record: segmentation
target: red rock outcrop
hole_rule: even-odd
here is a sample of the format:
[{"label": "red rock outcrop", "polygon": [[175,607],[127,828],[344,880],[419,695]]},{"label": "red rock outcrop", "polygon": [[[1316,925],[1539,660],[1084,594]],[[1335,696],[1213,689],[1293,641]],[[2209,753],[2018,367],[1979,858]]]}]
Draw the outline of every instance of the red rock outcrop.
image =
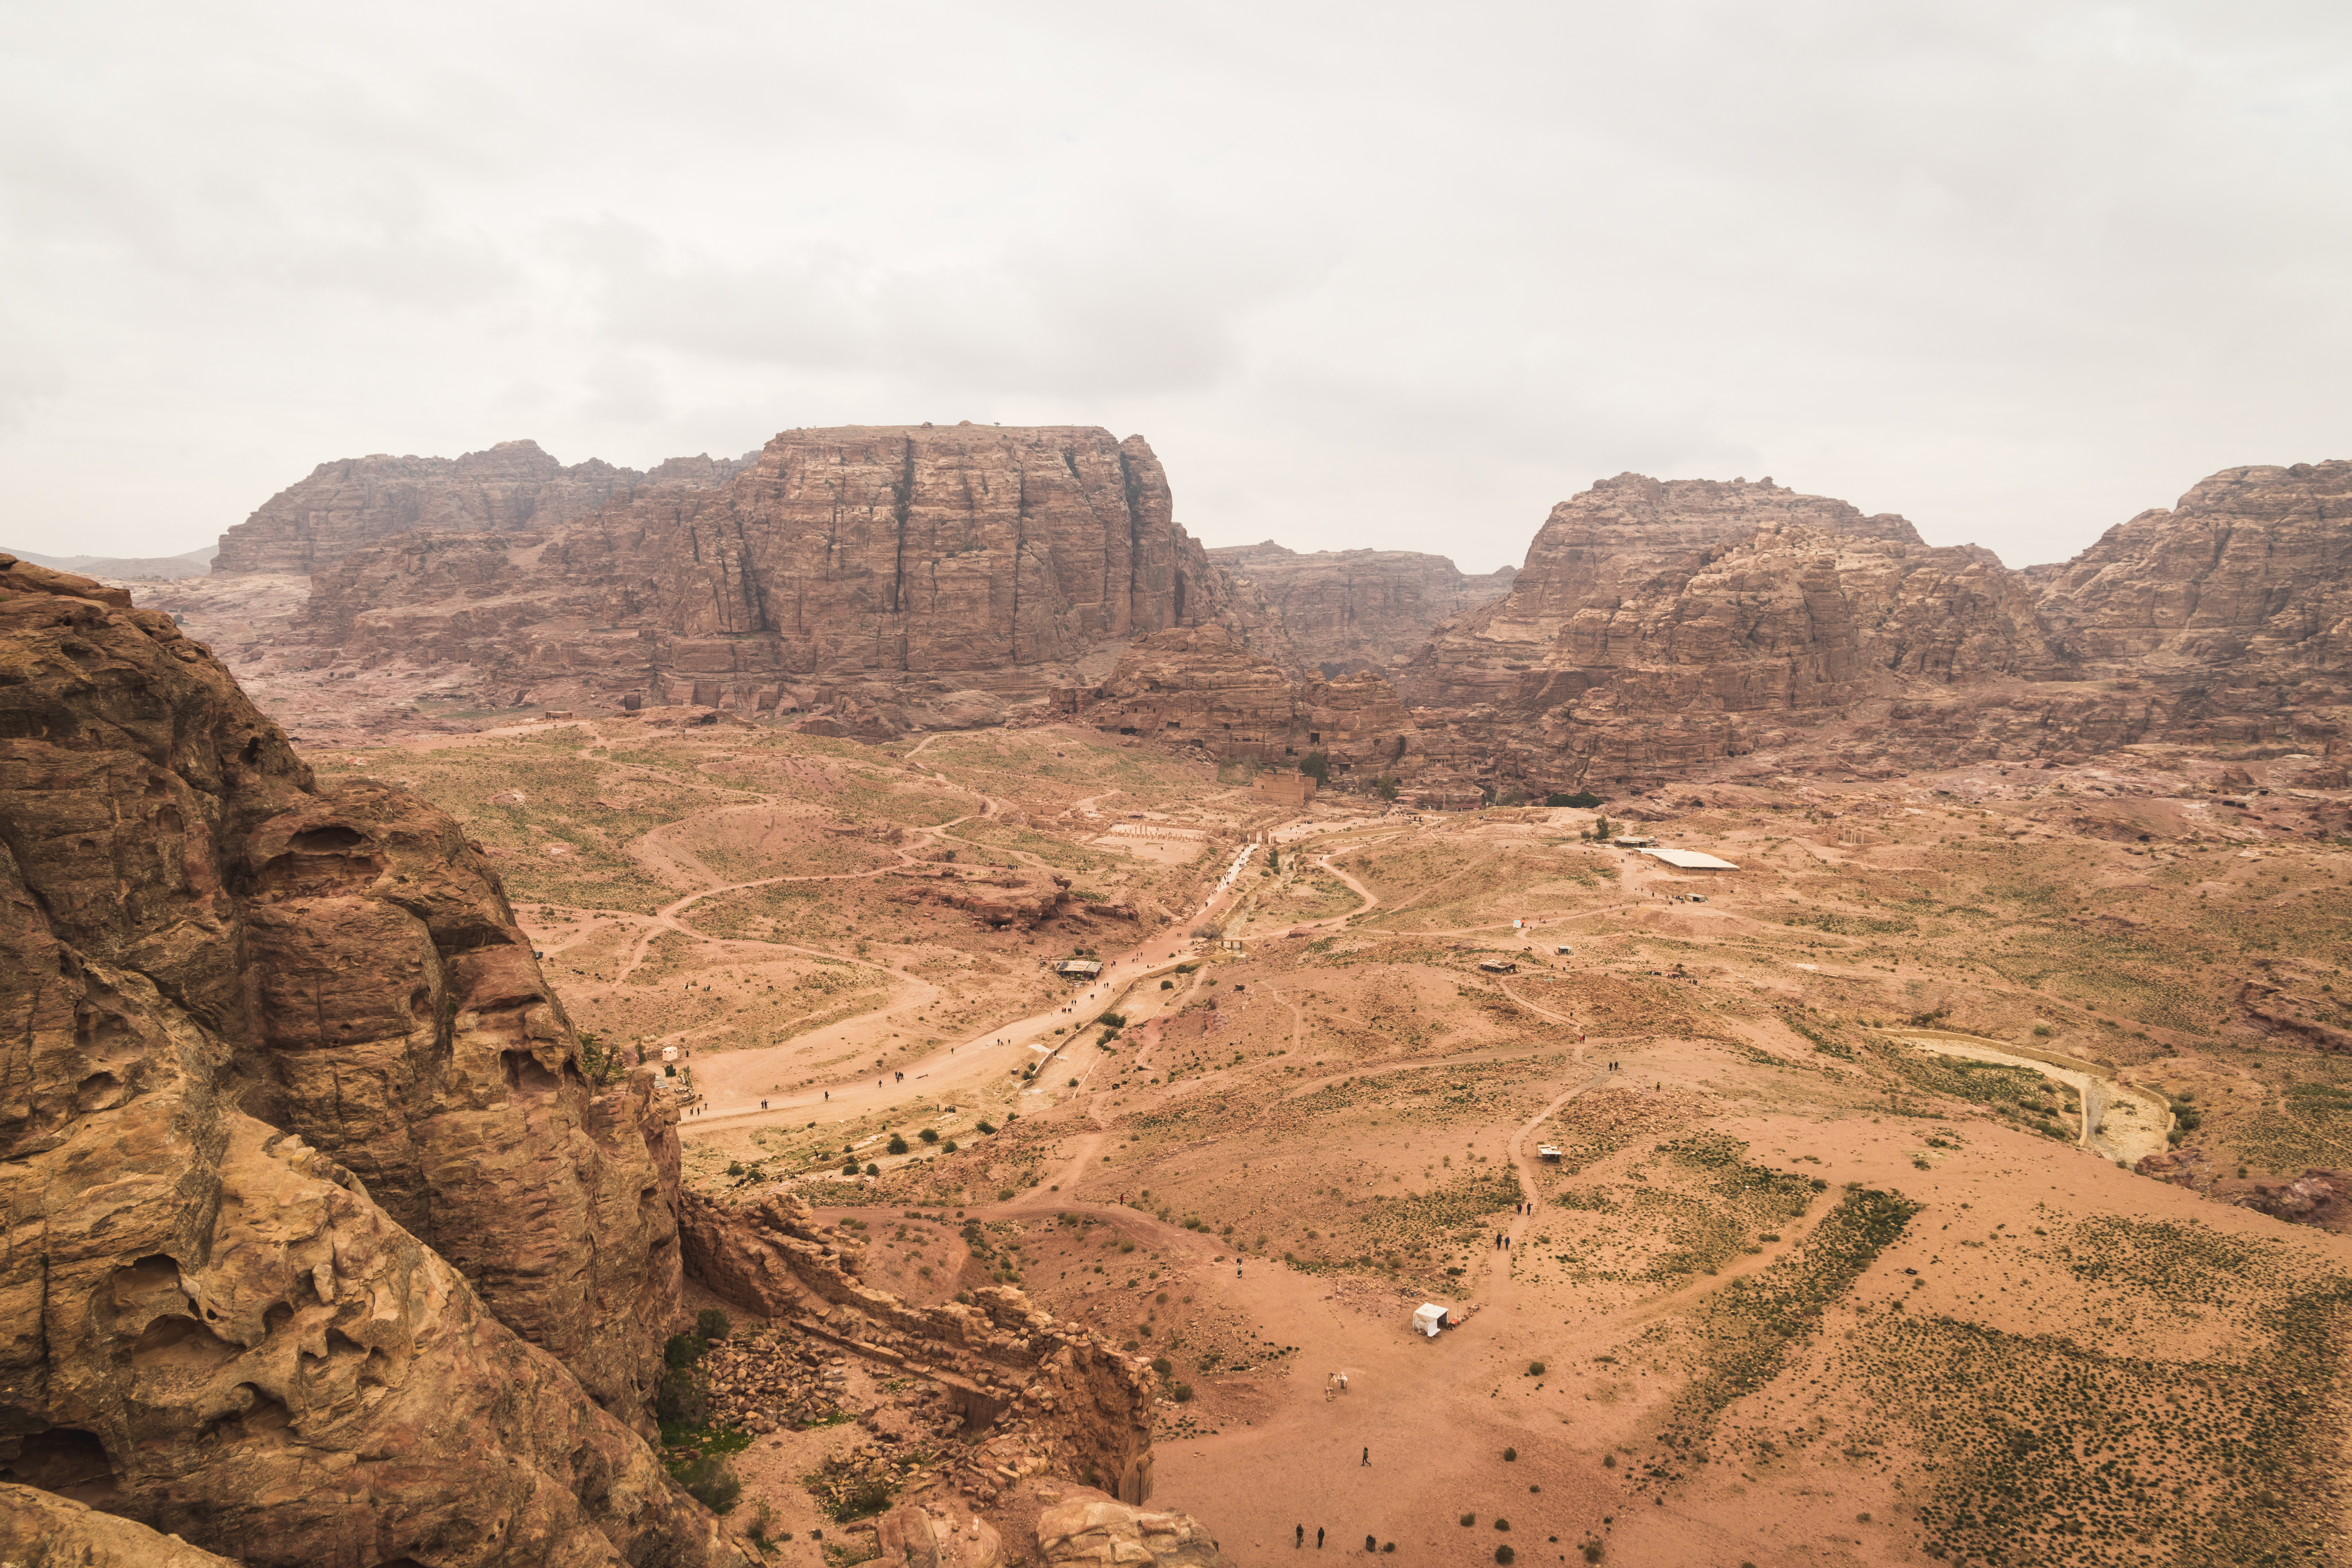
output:
[{"label": "red rock outcrop", "polygon": [[1076,709],[1083,721],[1108,731],[1151,735],[1167,742],[1201,744],[1212,756],[1281,763],[1320,750],[1343,772],[1392,762],[1400,753],[1412,723],[1384,676],[1372,669],[1298,681],[1286,668],[1220,626],[1142,636],[1130,645],[1106,682],[1083,696]]},{"label": "red rock outcrop", "polygon": [[1927,548],[1905,522],[1771,486],[1618,478],[1555,509],[1508,596],[1444,630],[1396,677],[1418,722],[1406,773],[1541,790],[1659,779],[1753,752],[1880,772],[1993,757],[2074,758],[2144,741],[2322,743],[2342,733],[2352,628],[2343,515],[2352,502],[2352,463],[2232,470],[2198,486],[2176,510],[2136,518],[2064,569],[2015,573],[1979,548]]},{"label": "red rock outcrop", "polygon": [[714,487],[744,467],[750,459],[672,458],[646,474],[593,459],[566,467],[529,439],[508,441],[454,459],[379,455],[320,464],[306,479],[271,497],[247,520],[223,534],[210,570],[218,574],[318,572],[337,564],[364,544],[408,531],[504,531],[556,527],[632,495],[642,485]]},{"label": "red rock outcrop", "polygon": [[716,1294],[747,1310],[788,1321],[875,1362],[907,1369],[943,1386],[971,1429],[1018,1426],[1066,1475],[1100,1476],[1104,1487],[1139,1504],[1150,1494],[1152,1395],[1148,1372],[1083,1327],[1034,1310],[1023,1291],[1003,1285],[971,1290],[957,1301],[919,1309],[858,1280],[865,1249],[856,1240],[820,1226],[806,1205],[788,1195],[772,1195],[752,1207],[733,1207],[688,1192],[680,1214],[688,1270]]},{"label": "red rock outcrop", "polygon": [[0,558],[0,1186],[13,1242],[0,1269],[0,1479],[57,1490],[256,1564],[418,1558],[481,1563],[735,1561],[631,1428],[657,1365],[650,1334],[677,1302],[673,1131],[646,1078],[595,1093],[491,873],[448,818],[413,797],[365,782],[325,791],[204,648],[119,591]]},{"label": "red rock outcrop", "polygon": [[58,1494],[28,1486],[0,1484],[0,1563],[14,1568],[236,1568],[232,1561]]},{"label": "red rock outcrop", "polygon": [[462,665],[483,700],[504,702],[523,692],[553,705],[609,709],[625,695],[755,710],[793,706],[790,688],[832,682],[870,703],[887,692],[923,722],[976,697],[1037,699],[1054,686],[1099,679],[1129,637],[1168,628],[1222,622],[1242,630],[1266,611],[1229,593],[1223,575],[1175,521],[1166,478],[1144,440],[1089,428],[961,426],[793,430],[776,437],[748,468],[713,488],[655,481],[558,528],[456,535],[418,530],[359,551],[319,576],[287,661],[294,668]]},{"label": "red rock outcrop", "polygon": [[1508,566],[1483,575],[1465,575],[1446,557],[1412,552],[1361,550],[1297,553],[1269,540],[1255,545],[1212,548],[1207,555],[1231,575],[1237,588],[1258,590],[1301,661],[1333,677],[1347,669],[1375,668],[1413,655],[1439,625],[1499,598],[1509,590],[1517,569]]},{"label": "red rock outcrop", "polygon": [[1139,1510],[1090,1489],[1077,1489],[1040,1513],[1035,1531],[1040,1560],[1050,1568],[1222,1568],[1220,1547],[1202,1524],[1189,1515]]}]

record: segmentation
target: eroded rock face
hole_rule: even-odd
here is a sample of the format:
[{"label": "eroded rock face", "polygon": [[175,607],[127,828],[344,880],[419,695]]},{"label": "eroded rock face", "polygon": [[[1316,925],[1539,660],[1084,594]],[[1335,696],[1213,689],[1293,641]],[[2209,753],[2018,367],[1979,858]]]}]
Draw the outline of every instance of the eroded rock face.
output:
[{"label": "eroded rock face", "polygon": [[309,477],[269,499],[247,520],[221,536],[212,572],[221,575],[251,573],[314,573],[333,566],[367,543],[408,531],[500,531],[554,527],[600,509],[647,483],[709,487],[743,468],[748,459],[673,458],[646,474],[594,460],[565,466],[528,439],[509,441],[454,459],[379,455],[320,464]]},{"label": "eroded rock face", "polygon": [[1412,723],[1384,675],[1371,669],[1299,680],[1274,658],[1221,626],[1163,632],[1138,638],[1121,656],[1114,671],[1076,709],[1085,722],[1109,732],[1147,735],[1178,744],[1197,742],[1215,758],[1248,758],[1279,763],[1321,750],[1342,771],[1379,767],[1400,755]]},{"label": "eroded rock face", "polygon": [[1001,1539],[994,1528],[976,1516],[968,1516],[960,1522],[943,1514],[935,1515],[918,1502],[903,1503],[878,1517],[876,1526],[881,1562],[888,1568],[996,1568],[1004,1561]]},{"label": "eroded rock face", "polygon": [[2113,529],[2053,576],[2039,605],[2055,635],[2085,664],[2127,666],[2129,674],[2233,666],[2279,678],[2315,674],[2336,682],[2352,665],[2352,460],[2228,468],[2198,483],[2171,509],[2148,510]]},{"label": "eroded rock face", "polygon": [[0,1484],[0,1563],[14,1568],[236,1568],[230,1560],[186,1544],[133,1521],[97,1510],[58,1494],[26,1486]]},{"label": "eroded rock face", "polygon": [[864,1248],[853,1239],[819,1225],[805,1203],[777,1194],[751,1207],[730,1206],[689,1192],[683,1195],[680,1216],[688,1271],[713,1292],[747,1310],[784,1321],[872,1360],[907,1368],[945,1386],[972,1428],[1017,1421],[1061,1474],[1098,1477],[1119,1495],[1141,1502],[1150,1495],[1152,1396],[1147,1372],[1082,1326],[1032,1309],[1026,1295],[1008,1286],[974,1289],[959,1301],[919,1309],[858,1280]]},{"label": "eroded rock face", "polygon": [[1517,569],[1508,566],[1485,575],[1465,575],[1446,557],[1412,552],[1360,550],[1298,553],[1268,540],[1256,545],[1213,548],[1207,555],[1230,574],[1238,587],[1260,592],[1301,661],[1328,677],[1351,669],[1375,668],[1411,656],[1441,624],[1498,599],[1510,589]]},{"label": "eroded rock face", "polygon": [[[591,1094],[570,1029],[538,977],[494,878],[447,818],[413,797],[364,782],[325,791],[205,649],[115,590],[0,559],[0,1193],[14,1241],[0,1267],[0,1478],[74,1497],[256,1564],[417,1559],[473,1563],[736,1561],[629,1427],[658,1362],[648,1331],[677,1302],[673,1134],[646,1080]],[[457,1268],[402,1225],[398,1213],[457,1255]]]},{"label": "eroded rock face", "polygon": [[1040,1514],[1035,1531],[1041,1561],[1052,1568],[1107,1568],[1150,1563],[1154,1568],[1221,1568],[1222,1560],[1216,1542],[1189,1515],[1137,1509],[1090,1489],[1078,1489]]},{"label": "eroded rock face", "polygon": [[299,665],[466,665],[483,696],[610,709],[624,694],[754,711],[794,707],[790,689],[812,681],[837,683],[868,703],[886,691],[906,703],[1040,697],[1052,686],[1100,679],[1128,638],[1171,627],[1250,620],[1263,606],[1234,604],[1223,574],[1175,521],[1166,478],[1146,442],[1094,428],[958,426],[795,430],[778,435],[749,466],[715,485],[666,482],[659,474],[560,526],[457,535],[414,531],[352,554],[320,576],[295,634],[309,651],[286,656]]}]

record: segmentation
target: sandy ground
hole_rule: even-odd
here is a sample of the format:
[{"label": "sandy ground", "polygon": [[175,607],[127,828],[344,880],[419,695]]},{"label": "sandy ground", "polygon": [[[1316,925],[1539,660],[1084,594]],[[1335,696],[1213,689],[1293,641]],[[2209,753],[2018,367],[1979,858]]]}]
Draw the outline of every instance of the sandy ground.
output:
[{"label": "sandy ground", "polygon": [[[491,845],[583,1026],[688,1051],[688,1173],[706,1190],[746,1196],[781,1185],[872,1228],[871,1277],[920,1300],[992,1276],[1168,1366],[1154,1500],[1209,1521],[1232,1561],[1390,1543],[1412,1561],[1656,1563],[2334,1562],[2343,1554],[2334,1426],[2264,1390],[2342,1388],[2333,1342],[2308,1331],[2352,1291],[2352,1244],[2121,1169],[2164,1147],[2178,1106],[2218,1165],[2280,1179],[2352,1150],[2352,1066],[2325,1048],[2352,919],[2352,854],[2305,828],[2284,786],[2263,814],[2220,806],[2191,759],[2157,753],[2061,773],[1982,767],[1917,780],[1705,784],[1640,802],[1642,829],[1738,863],[1738,873],[1685,873],[1590,838],[1596,813],[1535,809],[1415,818],[1345,799],[1302,817],[1265,812],[1207,768],[1074,731],[933,736],[879,749],[762,732],[693,735],[597,723],[376,752],[351,767],[413,773]],[[1138,915],[1003,931],[884,894],[942,866],[1009,878],[1060,877]],[[1205,835],[1189,858],[1103,845],[1114,822],[1175,822]],[[771,1492],[810,1458],[791,1443],[745,1459]],[[1076,988],[1045,966],[1080,950],[1113,966]],[[1434,1342],[1409,1327],[1424,1299],[1466,1314]],[[984,1260],[953,1237],[967,1217],[993,1238]]]}]

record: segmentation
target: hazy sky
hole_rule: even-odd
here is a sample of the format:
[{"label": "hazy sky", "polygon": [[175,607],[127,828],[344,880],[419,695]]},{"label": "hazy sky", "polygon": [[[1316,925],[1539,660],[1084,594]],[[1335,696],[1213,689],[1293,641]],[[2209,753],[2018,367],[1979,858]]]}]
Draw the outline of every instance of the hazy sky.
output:
[{"label": "hazy sky", "polygon": [[1761,477],[1911,517],[1935,542],[1982,542],[2015,565],[2058,558],[2221,466],[2352,456],[2352,6],[2336,0],[2194,5],[1764,0],[1460,5],[1006,4],[77,5],[0,0],[0,542],[55,553],[176,552],[203,543],[322,459],[381,451],[448,455],[528,435],[567,461],[743,452],[789,426],[940,420],[1091,424],[1147,436],[1169,468],[1181,522],[1208,542],[1433,549],[1478,571],[1517,560],[1551,504],[1605,475]]}]

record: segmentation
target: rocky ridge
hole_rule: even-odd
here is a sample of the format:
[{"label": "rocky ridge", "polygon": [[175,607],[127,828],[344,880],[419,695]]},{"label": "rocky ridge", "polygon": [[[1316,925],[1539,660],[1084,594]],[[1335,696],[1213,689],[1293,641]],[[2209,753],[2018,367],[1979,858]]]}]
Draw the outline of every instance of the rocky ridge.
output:
[{"label": "rocky ridge", "polygon": [[1511,586],[1517,569],[1508,566],[1486,574],[1465,575],[1446,557],[1406,551],[1349,550],[1297,553],[1269,540],[1255,545],[1211,548],[1208,558],[1226,571],[1237,587],[1258,591],[1301,661],[1330,679],[1352,669],[1379,668],[1412,655],[1441,624],[1500,598]]},{"label": "rocky ridge", "polygon": [[316,573],[336,565],[367,544],[409,531],[505,531],[556,527],[631,496],[643,487],[706,488],[721,483],[751,459],[671,458],[648,472],[619,468],[594,458],[566,467],[530,439],[506,441],[453,459],[382,455],[322,463],[302,480],[270,498],[246,521],[222,534],[210,569],[214,574]]},{"label": "rocky ridge", "polygon": [[2315,750],[2342,745],[2347,663],[2346,581],[2352,463],[2232,469],[2196,487],[2175,510],[2144,513],[2061,569],[2015,573],[1982,549],[1927,547],[1906,522],[1772,486],[1619,478],[1556,508],[1507,597],[1442,631],[1397,677],[1418,723],[1407,774],[1528,793],[1657,781],[1709,766],[1808,766],[1876,773],[1994,758],[2071,760],[2147,741]]},{"label": "rocky ridge", "polygon": [[677,1303],[674,1115],[647,1078],[592,1085],[569,1026],[541,978],[493,875],[446,815],[403,793],[362,783],[326,791],[205,648],[121,591],[0,557],[0,1136],[13,1246],[0,1273],[0,1481],[58,1494],[257,1565],[415,1555],[462,1563],[737,1563],[709,1514],[675,1489],[633,1426],[657,1363],[649,1331]]}]

